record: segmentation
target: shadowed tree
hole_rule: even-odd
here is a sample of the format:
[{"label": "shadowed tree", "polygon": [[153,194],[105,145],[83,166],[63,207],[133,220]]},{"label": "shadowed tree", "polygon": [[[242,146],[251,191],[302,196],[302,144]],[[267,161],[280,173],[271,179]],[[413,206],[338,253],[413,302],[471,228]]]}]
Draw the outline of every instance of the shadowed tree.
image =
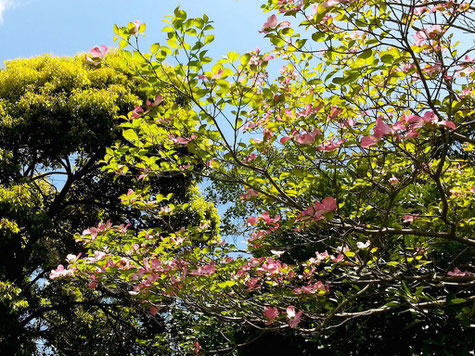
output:
[{"label": "shadowed tree", "polygon": [[[151,352],[145,342],[138,344],[137,339],[153,339],[166,329],[162,319],[140,311],[130,305],[127,293],[121,294],[106,288],[90,289],[87,281],[71,285],[45,279],[53,268],[63,261],[70,251],[82,251],[75,241],[74,234],[97,224],[104,217],[117,224],[131,224],[131,228],[153,224],[158,227],[161,223],[156,218],[124,206],[119,198],[130,189],[144,186],[134,176],[122,175],[118,177],[101,170],[107,147],[123,140],[120,124],[128,113],[147,99],[156,95],[151,89],[142,89],[144,80],[132,78],[127,72],[118,70],[118,56],[108,55],[107,63],[94,63],[81,56],[70,58],[47,56],[9,61],[0,72],[0,348],[4,354],[29,355],[53,350],[58,354],[85,354],[109,355],[136,352]],[[147,183],[151,193],[174,194],[174,200],[184,202],[197,197],[194,181],[181,173],[168,177],[150,178]],[[200,217],[189,213],[183,213],[176,222],[182,224]],[[171,94],[162,93],[167,102],[177,99]]]}]

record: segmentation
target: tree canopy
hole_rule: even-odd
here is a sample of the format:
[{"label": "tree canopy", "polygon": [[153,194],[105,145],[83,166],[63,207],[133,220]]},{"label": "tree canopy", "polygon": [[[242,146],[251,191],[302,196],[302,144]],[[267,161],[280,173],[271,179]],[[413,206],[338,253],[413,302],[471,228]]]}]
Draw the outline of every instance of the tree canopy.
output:
[{"label": "tree canopy", "polygon": [[[143,186],[135,177],[117,177],[102,170],[104,156],[111,145],[121,139],[121,118],[150,95],[140,79],[119,68],[117,55],[110,53],[106,67],[88,60],[82,54],[72,59],[47,56],[9,61],[0,72],[0,288],[0,349],[7,354],[35,354],[49,349],[61,354],[76,352],[87,355],[92,349],[97,354],[119,354],[123,352],[146,352],[148,346],[137,341],[152,338],[164,331],[163,321],[142,312],[131,303],[127,294],[119,297],[114,291],[103,290],[99,293],[92,293],[86,283],[66,284],[60,281],[51,283],[48,277],[51,270],[64,260],[71,250],[86,252],[74,239],[74,234],[96,224],[104,216],[114,222],[118,221],[138,227],[165,224],[159,218],[132,210],[121,203],[120,196],[125,195],[129,189]],[[147,188],[151,193],[174,194],[173,202],[198,202],[203,214],[214,215],[207,205],[201,202],[192,177],[157,177],[149,180]],[[197,222],[202,217],[191,209],[185,210],[171,224],[189,220]],[[162,100],[176,100],[170,93]],[[114,340],[106,351],[102,346]],[[39,349],[37,343],[46,345]]]}]

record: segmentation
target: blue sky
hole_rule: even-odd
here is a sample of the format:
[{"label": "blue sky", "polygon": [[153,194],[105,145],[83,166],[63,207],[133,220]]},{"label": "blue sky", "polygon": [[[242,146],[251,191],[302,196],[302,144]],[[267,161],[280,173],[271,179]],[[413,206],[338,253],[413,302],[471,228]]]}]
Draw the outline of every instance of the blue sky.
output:
[{"label": "blue sky", "polygon": [[161,30],[164,25],[162,20],[179,5],[191,16],[200,16],[205,12],[215,23],[215,42],[210,48],[210,53],[215,60],[230,51],[243,53],[257,48],[269,49],[267,42],[258,31],[269,15],[262,12],[259,0],[111,0],[0,0],[0,65],[6,60],[21,57],[29,57],[46,53],[58,55],[73,55],[80,52],[87,52],[92,46],[104,44],[113,47],[113,24],[125,25],[130,21],[138,20],[147,23],[146,43],[160,42],[165,37]]}]

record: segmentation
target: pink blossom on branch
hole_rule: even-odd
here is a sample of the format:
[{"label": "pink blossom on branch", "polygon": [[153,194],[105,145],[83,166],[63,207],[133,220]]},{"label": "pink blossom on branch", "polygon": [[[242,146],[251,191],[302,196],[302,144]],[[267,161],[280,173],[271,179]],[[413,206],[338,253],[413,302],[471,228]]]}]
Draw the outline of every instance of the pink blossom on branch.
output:
[{"label": "pink blossom on branch", "polygon": [[361,143],[360,143],[362,148],[367,148],[372,146],[378,142],[378,141],[375,137],[371,136],[366,136],[362,138]]},{"label": "pink blossom on branch", "polygon": [[133,23],[134,26],[131,31],[132,34],[137,35],[139,32],[140,26],[141,24],[139,20],[135,20]]},{"label": "pink blossom on branch", "polygon": [[417,32],[413,35],[415,46],[420,47],[421,47],[424,41],[428,39],[426,32],[423,30],[421,30]]},{"label": "pink blossom on branch", "polygon": [[327,251],[325,251],[322,253],[316,251],[316,258],[313,258],[313,257],[309,259],[309,263],[313,264],[320,265],[321,262],[327,260],[325,259],[329,258],[329,255]]},{"label": "pink blossom on branch", "polygon": [[261,287],[258,283],[259,282],[259,278],[252,278],[248,281],[247,286],[249,287],[245,290],[248,292],[258,289]]},{"label": "pink blossom on branch", "polygon": [[265,323],[268,324],[268,325],[274,322],[275,320],[279,315],[280,314],[277,308],[273,307],[266,307],[265,311],[264,312],[264,316],[269,320]]},{"label": "pink blossom on branch", "polygon": [[323,3],[322,4],[323,7],[333,7],[339,4],[340,2],[340,0],[328,0]]},{"label": "pink blossom on branch", "polygon": [[67,255],[66,259],[69,263],[73,263],[77,261],[82,254],[82,253],[77,254],[79,255],[69,254]]},{"label": "pink blossom on branch", "polygon": [[280,143],[283,144],[288,141],[292,139],[294,137],[290,136],[285,136],[280,139]]},{"label": "pink blossom on branch", "polygon": [[406,223],[412,223],[418,218],[418,214],[411,214],[413,215],[407,214],[409,215],[403,215],[403,222]]},{"label": "pink blossom on branch", "polygon": [[324,214],[332,212],[336,210],[336,199],[330,196],[322,200],[321,202],[315,201],[314,206],[309,207],[302,212],[296,220],[297,221],[305,221],[313,218],[314,221],[318,221],[324,218]]},{"label": "pink blossom on branch", "polygon": [[274,13],[273,15],[271,15],[263,25],[262,30],[259,32],[268,32],[268,30],[276,27],[277,25],[277,17]]},{"label": "pink blossom on branch", "polygon": [[245,187],[246,192],[241,197],[242,200],[250,200],[256,197],[258,197],[259,194],[260,193],[255,190],[250,188]]},{"label": "pink blossom on branch", "polygon": [[281,218],[280,215],[275,215],[274,218],[270,218],[269,212],[263,212],[261,216],[262,219],[268,224],[274,224],[278,222]]},{"label": "pink blossom on branch", "polygon": [[373,136],[378,139],[380,139],[383,137],[392,133],[390,126],[383,122],[382,118],[383,117],[379,116],[376,121],[376,125],[373,131]]},{"label": "pink blossom on branch", "polygon": [[297,134],[294,136],[298,144],[303,145],[309,145],[315,142],[315,138],[316,136],[321,134],[321,131],[318,129],[316,129],[309,133]]},{"label": "pink blossom on branch", "polygon": [[262,264],[260,270],[265,272],[271,275],[279,274],[282,266],[281,262],[272,258],[267,258],[266,262]]},{"label": "pink blossom on branch", "polygon": [[358,243],[357,241],[356,247],[360,249],[364,249],[368,248],[371,244],[371,243],[369,240],[364,243],[359,241]]},{"label": "pink blossom on branch", "polygon": [[52,279],[57,279],[62,277],[66,277],[71,275],[75,272],[74,271],[73,269],[65,269],[63,265],[59,264],[56,270],[52,270],[50,273],[49,278]]},{"label": "pink blossom on branch", "polygon": [[92,278],[91,282],[89,282],[88,286],[93,289],[95,289],[97,286],[99,282],[97,278],[96,279],[96,275],[91,275],[91,280]]},{"label": "pink blossom on branch", "polygon": [[132,112],[131,115],[132,118],[137,118],[141,117],[144,113],[144,109],[140,106],[137,105]]},{"label": "pink blossom on branch", "polygon": [[459,268],[455,267],[453,271],[448,272],[447,275],[451,276],[460,277],[464,276],[468,276],[475,275],[472,273],[467,271],[463,271],[463,273]]},{"label": "pink blossom on branch", "polygon": [[316,283],[305,286],[298,288],[293,289],[293,293],[297,295],[304,294],[317,294],[317,293],[321,295],[325,294],[329,292],[329,284],[326,284],[326,285],[322,282],[321,281],[317,281]]},{"label": "pink blossom on branch", "polygon": [[99,46],[101,47],[97,46],[93,47],[90,51],[91,58],[96,59],[104,59],[105,57],[108,53],[108,47],[104,45]]},{"label": "pink blossom on branch", "polygon": [[336,210],[336,199],[330,196],[324,199],[320,202],[316,201],[314,205],[314,207],[317,212],[324,213],[332,212]]},{"label": "pink blossom on branch", "polygon": [[150,107],[150,106],[153,107],[157,106],[162,103],[163,99],[163,98],[159,93],[155,98],[153,102],[147,99],[146,101],[146,105]]},{"label": "pink blossom on branch", "polygon": [[280,27],[289,26],[291,25],[289,21],[284,21],[278,24],[277,16],[274,14],[275,15],[271,15],[263,25],[262,30],[258,31],[261,33],[265,33],[270,32],[270,30],[277,28],[275,27]]},{"label": "pink blossom on branch", "polygon": [[329,140],[324,142],[319,146],[317,148],[319,151],[330,152],[334,151],[339,148],[342,144],[346,142],[346,139],[341,139],[335,142],[333,137]]},{"label": "pink blossom on branch", "polygon": [[439,121],[438,124],[442,126],[445,126],[453,130],[457,129],[456,128],[456,126],[454,122],[445,120],[441,120],[443,121]]},{"label": "pink blossom on branch", "polygon": [[216,269],[214,264],[210,264],[199,267],[197,268],[199,269],[193,270],[188,274],[195,276],[208,276],[212,275],[215,271]]},{"label": "pink blossom on branch", "polygon": [[194,352],[195,354],[199,354],[200,350],[201,350],[201,346],[198,341],[194,341],[193,346],[194,344]]},{"label": "pink blossom on branch", "polygon": [[167,137],[171,140],[170,141],[174,143],[174,144],[185,145],[189,143],[194,140],[197,136],[196,135],[192,135],[188,138],[183,137],[179,136],[178,137],[172,134],[171,134]]},{"label": "pink blossom on branch", "polygon": [[248,217],[246,220],[246,222],[250,225],[256,225],[258,221],[258,219],[259,218],[255,217],[251,216],[253,217]]},{"label": "pink blossom on branch", "polygon": [[389,183],[394,186],[398,184],[399,182],[398,178],[397,178],[393,176],[389,179]]},{"label": "pink blossom on branch", "polygon": [[100,64],[101,60],[105,59],[106,56],[108,52],[108,47],[104,45],[100,45],[102,46],[96,46],[91,49],[89,54],[85,56],[85,59],[90,62],[94,65],[96,65]]},{"label": "pink blossom on branch", "polygon": [[291,328],[295,328],[301,321],[301,317],[303,313],[302,311],[296,311],[294,306],[288,306],[286,310],[287,314],[288,323]]}]

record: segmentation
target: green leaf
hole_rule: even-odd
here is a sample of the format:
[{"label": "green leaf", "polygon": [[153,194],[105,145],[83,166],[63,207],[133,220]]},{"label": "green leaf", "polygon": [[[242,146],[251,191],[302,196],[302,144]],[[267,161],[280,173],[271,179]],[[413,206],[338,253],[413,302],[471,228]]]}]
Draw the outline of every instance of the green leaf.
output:
[{"label": "green leaf", "polygon": [[367,49],[358,56],[358,59],[367,59],[371,57],[373,53],[374,52],[370,49]]},{"label": "green leaf", "polygon": [[237,282],[230,280],[232,281],[227,281],[219,283],[218,284],[219,287],[223,289],[227,287],[231,287],[235,285],[236,283]]},{"label": "green leaf", "polygon": [[204,20],[200,18],[195,18],[194,21],[195,26],[199,29],[202,29],[204,25]]},{"label": "green leaf", "polygon": [[120,40],[119,45],[119,49],[122,49],[128,46],[128,42],[124,40]]},{"label": "green leaf", "polygon": [[158,43],[154,43],[153,45],[152,43],[150,50],[152,54],[153,54],[157,53],[160,49],[160,44]]},{"label": "green leaf", "polygon": [[130,129],[123,131],[123,137],[129,141],[131,142],[135,142],[139,141],[139,139],[137,134],[133,129]]},{"label": "green leaf", "polygon": [[227,57],[228,58],[230,62],[232,62],[236,61],[239,57],[239,53],[233,52],[228,52]]},{"label": "green leaf", "polygon": [[400,303],[395,301],[392,301],[385,304],[385,305],[389,307],[395,307],[400,305]]},{"label": "green leaf", "polygon": [[204,40],[204,44],[208,44],[212,42],[213,42],[215,36],[213,35],[209,35],[207,36],[206,36]]},{"label": "green leaf", "polygon": [[177,43],[176,39],[172,37],[173,38],[169,38],[167,41],[168,45],[172,48],[177,48]]},{"label": "green leaf", "polygon": [[248,64],[251,57],[251,55],[247,53],[243,55],[242,55],[240,59],[241,65],[245,66],[246,65]]},{"label": "green leaf", "polygon": [[316,33],[312,34],[312,39],[317,42],[321,42],[321,41],[325,40],[326,35],[325,34],[325,33],[318,31],[320,32],[314,32]]},{"label": "green leaf", "polygon": [[394,57],[393,56],[389,54],[384,54],[386,55],[381,56],[381,61],[386,64],[389,64],[393,63],[394,59]]}]

